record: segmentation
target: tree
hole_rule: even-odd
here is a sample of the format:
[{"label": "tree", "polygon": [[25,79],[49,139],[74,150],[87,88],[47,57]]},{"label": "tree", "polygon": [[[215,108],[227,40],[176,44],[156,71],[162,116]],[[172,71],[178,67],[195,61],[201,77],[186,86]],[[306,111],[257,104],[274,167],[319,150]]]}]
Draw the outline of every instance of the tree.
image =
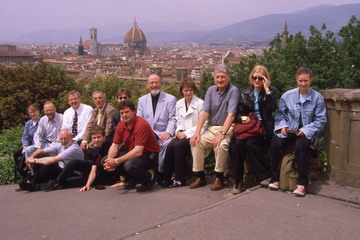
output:
[{"label": "tree", "polygon": [[7,68],[0,65],[0,89],[2,98],[0,102],[0,130],[21,124],[28,118],[26,111],[28,105],[35,103],[42,109],[44,102],[48,100],[54,101],[57,106],[59,112],[64,111],[67,107],[67,101],[64,101],[67,92],[75,88],[76,84],[72,78],[66,76],[64,70],[57,66],[49,65],[41,61],[33,65],[22,65],[12,68]]}]

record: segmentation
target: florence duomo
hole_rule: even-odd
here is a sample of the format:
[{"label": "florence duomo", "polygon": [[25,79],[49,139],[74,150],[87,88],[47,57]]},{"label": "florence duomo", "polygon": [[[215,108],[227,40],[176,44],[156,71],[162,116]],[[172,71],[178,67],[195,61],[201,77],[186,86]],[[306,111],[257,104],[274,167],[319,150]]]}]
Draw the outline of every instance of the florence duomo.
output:
[{"label": "florence duomo", "polygon": [[137,57],[146,55],[150,51],[147,47],[147,41],[144,33],[139,27],[136,20],[134,18],[133,25],[126,33],[124,37],[123,44],[103,44],[98,42],[97,35],[97,29],[94,27],[90,28],[89,31],[90,39],[84,42],[84,47],[85,51],[87,51],[89,55],[100,56],[137,56]]}]

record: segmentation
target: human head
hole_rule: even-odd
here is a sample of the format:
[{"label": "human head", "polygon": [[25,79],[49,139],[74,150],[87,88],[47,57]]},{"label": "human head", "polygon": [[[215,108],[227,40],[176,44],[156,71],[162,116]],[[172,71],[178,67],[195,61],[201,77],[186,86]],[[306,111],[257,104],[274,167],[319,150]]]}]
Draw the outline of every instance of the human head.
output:
[{"label": "human head", "polygon": [[298,85],[299,89],[301,95],[305,95],[307,94],[311,84],[312,80],[312,75],[313,77],[311,70],[303,67],[301,67],[297,70],[296,75],[296,81]]},{"label": "human head", "polygon": [[66,147],[67,146],[71,144],[73,140],[72,141],[72,137],[71,130],[70,130],[66,128],[62,129],[61,128],[59,135],[60,140],[61,144],[62,145]]},{"label": "human head", "polygon": [[134,103],[130,100],[126,100],[119,103],[118,106],[119,113],[122,120],[123,121],[127,124],[131,124],[134,120],[136,115],[136,109]]},{"label": "human head", "polygon": [[215,65],[214,74],[214,80],[215,84],[218,88],[220,92],[224,92],[226,90],[230,83],[230,73],[226,65],[224,64],[220,64],[216,66]]},{"label": "human head", "polygon": [[268,71],[266,67],[261,65],[256,65],[253,69],[249,76],[248,80],[249,84],[249,85],[253,86],[254,82],[253,76],[261,76],[266,77],[270,82],[270,76]]},{"label": "human head", "polygon": [[90,133],[91,139],[94,145],[94,147],[101,147],[105,141],[105,132],[104,128],[103,128],[99,126],[95,126],[95,127],[91,129]]},{"label": "human head", "polygon": [[79,108],[81,101],[81,97],[79,92],[75,90],[71,90],[73,91],[68,92],[67,97],[68,95],[68,104],[75,110],[77,110]]},{"label": "human head", "polygon": [[32,120],[37,120],[39,118],[40,114],[39,109],[36,104],[32,104],[28,106],[27,111],[28,114]]},{"label": "human head", "polygon": [[147,87],[150,91],[151,95],[155,96],[160,93],[161,83],[160,78],[159,76],[155,74],[152,74],[148,77],[147,82]]},{"label": "human head", "polygon": [[106,94],[103,92],[99,91],[95,91],[92,95],[93,101],[96,107],[98,108],[102,108],[104,106],[106,99]]},{"label": "human head", "polygon": [[131,94],[130,90],[129,90],[126,88],[120,88],[117,93],[117,102],[119,103],[124,100],[131,99]]},{"label": "human head", "polygon": [[195,82],[192,80],[185,80],[183,81],[182,82],[180,86],[180,89],[179,89],[182,96],[184,96],[183,91],[184,88],[188,88],[192,89],[195,94],[197,89]]},{"label": "human head", "polygon": [[43,110],[45,115],[51,120],[53,120],[55,118],[56,108],[54,103],[50,101],[46,101],[44,104],[44,108]]}]

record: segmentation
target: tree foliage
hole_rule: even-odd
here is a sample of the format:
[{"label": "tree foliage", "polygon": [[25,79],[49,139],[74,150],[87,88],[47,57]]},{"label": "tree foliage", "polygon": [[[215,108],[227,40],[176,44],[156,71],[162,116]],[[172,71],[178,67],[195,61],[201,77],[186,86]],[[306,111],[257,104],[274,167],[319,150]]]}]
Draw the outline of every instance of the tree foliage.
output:
[{"label": "tree foliage", "polygon": [[273,84],[282,93],[296,86],[295,81],[295,74],[297,69],[302,66],[311,69],[314,74],[314,80],[312,85],[315,89],[344,88],[360,88],[360,24],[354,15],[349,21],[348,25],[343,27],[338,34],[328,31],[325,24],[319,29],[310,25],[310,37],[306,38],[300,33],[288,36],[286,46],[281,46],[281,37],[278,33],[270,43],[270,48],[263,51],[263,56],[258,56],[254,55],[242,58],[239,63],[233,66],[233,82],[241,90],[246,87],[247,79],[253,68],[256,64],[261,64],[267,67],[270,73]]},{"label": "tree foliage", "polygon": [[58,111],[62,112],[67,108],[67,104],[64,99],[68,91],[75,88],[76,84],[74,80],[66,76],[64,71],[59,66],[49,65],[43,62],[39,62],[34,65],[22,65],[12,68],[7,68],[0,65],[0,89],[1,93],[0,110],[0,129],[8,128],[19,124],[23,124],[28,117],[26,112],[27,106],[33,103],[37,104],[41,109],[44,102],[48,100],[54,101],[57,105]]}]

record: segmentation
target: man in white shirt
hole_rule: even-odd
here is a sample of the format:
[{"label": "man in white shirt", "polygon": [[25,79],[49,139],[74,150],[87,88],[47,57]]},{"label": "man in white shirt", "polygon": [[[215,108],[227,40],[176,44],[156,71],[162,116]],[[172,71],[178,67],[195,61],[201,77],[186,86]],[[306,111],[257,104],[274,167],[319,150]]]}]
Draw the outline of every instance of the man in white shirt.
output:
[{"label": "man in white shirt", "polygon": [[71,107],[64,112],[62,129],[66,128],[71,130],[72,135],[75,142],[81,143],[87,124],[91,116],[92,112],[92,107],[88,105],[81,103],[81,97],[79,92],[73,90],[68,93],[68,103]]}]

